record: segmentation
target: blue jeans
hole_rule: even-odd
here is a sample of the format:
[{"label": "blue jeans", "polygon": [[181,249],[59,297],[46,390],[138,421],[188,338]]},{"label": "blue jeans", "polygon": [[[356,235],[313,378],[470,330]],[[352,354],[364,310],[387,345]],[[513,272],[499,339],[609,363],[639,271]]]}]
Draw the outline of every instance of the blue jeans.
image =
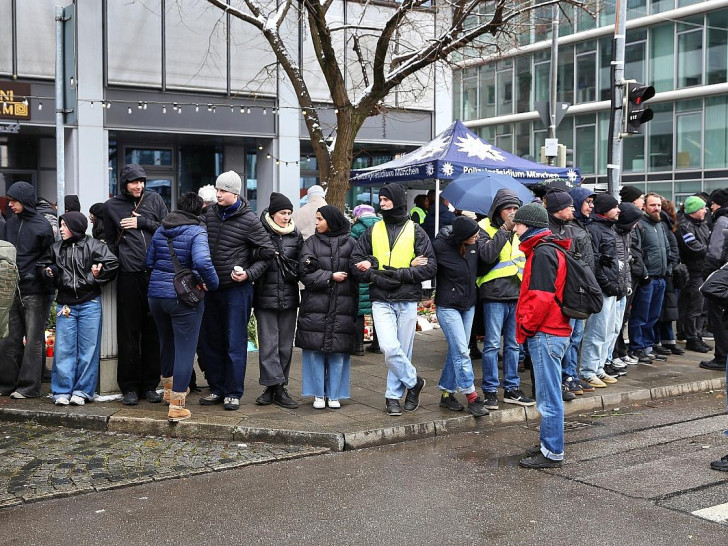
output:
[{"label": "blue jeans", "polygon": [[578,372],[578,354],[584,332],[585,324],[585,320],[571,318],[570,323],[572,328],[572,332],[569,345],[562,361],[562,379],[565,380],[570,377],[576,379]]},{"label": "blue jeans", "polygon": [[243,396],[245,374],[247,365],[247,329],[251,311],[253,292],[253,285],[246,281],[234,286],[207,293],[205,299],[205,306],[201,331],[199,349],[205,364],[205,376],[210,386],[211,393],[222,396],[239,398]]},{"label": "blue jeans", "polygon": [[470,356],[469,342],[475,310],[474,306],[465,311],[452,308],[437,307],[436,311],[438,320],[448,344],[448,349],[444,365],[438,386],[442,390],[453,393],[459,390],[465,394],[469,394],[475,391],[473,368]]},{"label": "blue jeans", "polygon": [[617,317],[617,297],[602,295],[603,303],[602,309],[599,313],[593,314],[587,319],[585,324],[581,349],[580,372],[582,377],[586,380],[604,374],[604,365],[611,356],[608,344],[613,335],[612,331],[621,325],[621,321]]},{"label": "blue jeans", "polygon": [[[102,322],[102,311],[101,298],[97,297],[85,303],[69,306],[70,312],[69,317],[62,313],[56,319],[56,336],[54,358],[51,376],[51,389],[54,400],[60,395],[68,396],[76,395],[88,400],[92,400],[98,383]],[[59,304],[58,308],[59,312],[64,307]]]},{"label": "blue jeans", "polygon": [[302,349],[302,396],[326,397],[332,400],[338,400],[350,397],[350,355],[343,353],[328,353],[312,350]]},{"label": "blue jeans", "polygon": [[649,284],[637,286],[631,309],[631,316],[628,324],[629,346],[631,352],[652,347],[655,342],[654,327],[660,316],[665,292],[665,278],[651,278]]},{"label": "blue jeans", "polygon": [[385,362],[388,368],[385,398],[399,399],[405,394],[405,390],[415,386],[417,379],[417,372],[411,361],[417,318],[417,302],[388,302],[372,301],[372,307],[373,321],[377,332],[380,348],[385,358]]},{"label": "blue jeans", "polygon": [[564,454],[564,412],[561,388],[561,361],[569,344],[569,338],[556,336],[539,332],[534,336],[528,339],[529,352],[531,357],[534,374],[536,389],[537,408],[542,418],[540,428],[540,442],[542,455],[553,460],[563,460]]},{"label": "blue jeans", "polygon": [[484,392],[496,392],[499,386],[498,359],[498,352],[501,345],[501,334],[503,338],[503,389],[508,390],[517,389],[520,385],[520,379],[518,373],[519,346],[516,340],[515,319],[516,301],[509,302],[483,301],[483,317],[485,329],[482,363],[482,388]]},{"label": "blue jeans", "polygon": [[607,346],[608,347],[607,351],[606,360],[611,361],[613,357],[613,354],[617,339],[621,332],[621,326],[626,308],[627,296],[624,296],[616,301],[615,320],[610,326],[608,333]]},{"label": "blue jeans", "polygon": [[177,392],[185,392],[189,385],[193,369],[194,360],[203,314],[205,307],[204,300],[195,309],[178,302],[177,298],[149,298],[149,305],[156,324],[159,337],[161,373],[162,377],[173,377],[173,384],[172,391]]}]

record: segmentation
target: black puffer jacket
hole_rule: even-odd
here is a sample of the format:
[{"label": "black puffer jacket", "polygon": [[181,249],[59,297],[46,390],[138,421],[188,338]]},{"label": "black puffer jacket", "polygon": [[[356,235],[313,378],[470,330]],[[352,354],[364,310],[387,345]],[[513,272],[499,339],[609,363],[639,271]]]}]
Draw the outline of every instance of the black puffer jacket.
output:
[{"label": "black puffer jacket", "polygon": [[459,248],[462,241],[456,239],[453,235],[452,225],[443,228],[435,239],[433,246],[438,264],[437,277],[437,289],[435,293],[435,305],[465,311],[476,305],[478,289],[475,282],[477,277],[479,260],[483,259],[482,229],[481,237],[475,244],[467,246],[465,256],[460,255]]},{"label": "black puffer jacket", "polygon": [[265,261],[274,259],[275,252],[269,236],[260,221],[250,208],[246,200],[240,197],[238,203],[224,209],[216,204],[209,207],[201,218],[208,232],[208,238],[212,260],[220,281],[220,290],[238,284],[230,277],[234,266],[241,266],[247,273],[250,282],[257,280],[263,273],[268,265]]},{"label": "black puffer jacket", "polygon": [[596,214],[587,227],[592,239],[594,254],[595,276],[605,296],[616,296],[621,297],[619,283],[619,263],[617,251],[616,233],[613,228],[614,222]]},{"label": "black puffer jacket", "polygon": [[342,283],[332,280],[333,273],[339,271],[350,272],[349,266],[351,255],[356,243],[348,233],[330,237],[324,234],[315,233],[305,241],[299,259],[301,280],[304,285],[298,319],[295,345],[300,348],[321,351],[329,353],[350,353],[354,347],[356,334],[356,320],[358,304],[358,285],[351,274]]},{"label": "black puffer jacket", "polygon": [[17,255],[16,262],[20,276],[19,287],[21,294],[31,294],[48,293],[49,290],[40,274],[40,265],[49,263],[50,257],[50,250],[54,240],[53,232],[49,223],[42,215],[36,212],[33,186],[26,182],[15,182],[7,191],[8,196],[23,204],[24,209],[19,215],[11,212],[6,224],[6,240],[16,247]]},{"label": "black puffer jacket", "polygon": [[678,217],[678,229],[676,236],[681,261],[685,264],[691,276],[702,277],[705,259],[710,241],[710,231],[708,226],[705,221],[700,221],[686,214],[680,214]]},{"label": "black puffer jacket", "polygon": [[[113,280],[117,275],[119,264],[116,257],[103,242],[84,235],[80,233],[81,237],[78,241],[72,242],[62,240],[54,243],[52,247],[52,261],[49,266],[54,276],[49,277],[44,269],[44,275],[49,283],[55,286],[58,290],[56,299],[57,303],[67,305],[77,305],[87,302],[100,295],[101,291],[101,286]],[[92,264],[103,264],[98,276],[94,277],[91,271]]]},{"label": "black puffer jacket", "polygon": [[[284,279],[277,265],[276,259],[268,261],[268,266],[255,283],[254,307],[260,309],[281,310],[295,308],[299,305],[298,281],[288,281]],[[298,262],[300,252],[303,245],[303,237],[296,227],[291,233],[282,235],[275,232],[266,219],[269,210],[265,209],[260,217],[261,223],[268,234],[276,252]]]},{"label": "black puffer jacket", "polygon": [[[133,196],[127,192],[127,183],[135,180],[142,179],[146,180],[146,175],[143,169],[137,165],[130,164],[124,166],[119,181],[120,193],[105,203],[104,230],[106,241],[112,251],[119,259],[121,272],[142,272],[147,270],[146,263],[146,255],[148,247],[155,232],[160,227],[161,221],[168,215],[168,210],[161,196],[153,191],[143,191],[139,200],[135,200]],[[131,217],[133,211],[140,215],[137,219],[137,229],[122,230],[119,223],[122,219]]]}]

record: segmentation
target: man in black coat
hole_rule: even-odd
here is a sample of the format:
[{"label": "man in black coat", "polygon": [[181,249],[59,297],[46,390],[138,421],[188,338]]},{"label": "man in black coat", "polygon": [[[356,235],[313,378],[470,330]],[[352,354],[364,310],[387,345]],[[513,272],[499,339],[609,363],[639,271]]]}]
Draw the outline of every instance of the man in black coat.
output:
[{"label": "man in black coat", "polygon": [[[38,267],[50,261],[50,248],[54,240],[53,232],[48,221],[36,211],[34,189],[28,182],[16,182],[7,190],[8,206],[12,213],[7,221],[5,239],[16,247],[17,255],[16,262],[19,274],[19,283],[9,315],[9,334],[0,343],[0,393],[18,399],[39,397],[45,356],[45,328],[51,295],[42,279]],[[23,336],[27,340],[23,346]]]},{"label": "man in black coat", "polygon": [[145,191],[146,173],[140,165],[126,164],[122,169],[119,181],[119,194],[105,203],[104,228],[107,245],[118,258],[120,266],[117,285],[117,331],[118,347],[117,382],[123,394],[123,405],[137,405],[140,393],[151,403],[159,403],[163,399],[156,391],[160,378],[160,355],[157,329],[149,308],[147,296],[150,274],[146,266],[146,252],[153,235],[169,211],[160,195],[152,191]]},{"label": "man in black coat", "polygon": [[419,395],[425,383],[424,379],[418,376],[411,359],[417,319],[417,304],[422,297],[422,281],[432,279],[436,273],[436,259],[429,237],[421,227],[410,219],[406,209],[405,190],[398,184],[389,184],[379,191],[380,204],[383,221],[372,225],[360,238],[351,258],[352,268],[359,282],[371,283],[370,294],[374,324],[378,333],[380,346],[389,370],[385,395],[386,412],[391,416],[402,415],[400,400],[407,390],[404,410],[413,412],[419,405]]},{"label": "man in black coat", "polygon": [[199,400],[202,405],[222,404],[225,410],[238,410],[244,388],[244,381],[247,364],[247,330],[253,302],[253,282],[265,272],[267,261],[275,258],[275,250],[267,233],[247,202],[241,195],[242,181],[239,175],[233,171],[226,171],[216,179],[217,205],[209,206],[201,219],[207,230],[212,261],[220,281],[218,290],[207,294],[198,350],[205,365],[205,375],[210,387],[211,394]]}]

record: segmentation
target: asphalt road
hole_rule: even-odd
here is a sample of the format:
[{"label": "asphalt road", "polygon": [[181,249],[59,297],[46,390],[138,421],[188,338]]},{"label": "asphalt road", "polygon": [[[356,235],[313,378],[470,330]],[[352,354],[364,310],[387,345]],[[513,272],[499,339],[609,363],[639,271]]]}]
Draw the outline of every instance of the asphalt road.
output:
[{"label": "asphalt road", "polygon": [[[358,451],[314,456],[131,486],[0,509],[0,544],[43,544],[68,541],[79,544],[278,544],[447,544],[528,545],[532,544],[645,545],[728,545],[728,475],[708,469],[708,463],[728,452],[724,393],[713,393],[570,418],[567,424],[567,463],[561,470],[533,471],[516,467],[520,452],[537,441],[537,430],[521,426],[495,428],[479,433],[459,434]],[[0,477],[14,453],[6,447],[0,455]],[[183,450],[212,448],[210,442],[193,442]],[[220,452],[220,447],[211,450],[213,459]]]}]

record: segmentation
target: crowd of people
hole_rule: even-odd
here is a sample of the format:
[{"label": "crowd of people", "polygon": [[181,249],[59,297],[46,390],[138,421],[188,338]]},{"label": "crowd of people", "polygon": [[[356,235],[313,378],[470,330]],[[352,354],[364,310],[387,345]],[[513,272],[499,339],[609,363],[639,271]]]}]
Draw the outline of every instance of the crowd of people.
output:
[{"label": "crowd of people", "polygon": [[[299,407],[287,389],[294,345],[302,349],[302,397],[312,397],[314,409],[338,409],[350,395],[351,355],[363,355],[364,316],[371,313],[375,335],[373,350],[382,353],[387,369],[384,408],[390,417],[416,410],[425,381],[412,362],[418,303],[423,299],[423,283],[434,279],[436,314],[449,348],[438,384],[441,407],[479,417],[499,408],[500,403],[537,407],[542,417],[540,445],[529,451],[521,466],[540,468],[560,467],[564,456],[563,403],[618,382],[631,365],[663,360],[690,351],[715,354],[699,366],[724,371],[728,346],[728,323],[721,303],[704,299],[699,289],[706,277],[728,261],[728,189],[688,197],[679,208],[659,195],[624,185],[620,199],[581,187],[567,191],[555,187],[526,204],[511,190],[499,189],[486,215],[454,210],[443,200],[435,219],[434,194],[418,196],[408,212],[405,189],[394,183],[379,190],[379,215],[369,204],[355,207],[353,224],[338,208],[326,204],[324,189],[316,185],[308,189],[308,204],[296,210],[286,195],[271,193],[269,206],[257,216],[241,194],[242,180],[233,170],[221,174],[214,185],[181,196],[171,214],[159,194],[145,190],[146,174],[140,165],[128,164],[121,170],[119,195],[91,208],[93,235],[88,237],[86,217],[74,209],[53,220],[39,211],[32,186],[18,181],[6,191],[10,215],[2,237],[16,246],[20,278],[18,295],[10,313],[9,335],[0,342],[0,393],[19,399],[39,396],[44,353],[43,333],[52,297],[56,294],[56,350],[51,376],[52,397],[58,406],[92,401],[98,378],[101,326],[100,287],[116,278],[118,359],[117,378],[124,405],[166,402],[170,422],[190,418],[185,398],[196,385],[193,367],[195,354],[211,390],[198,403],[237,411],[245,386],[248,323],[254,311],[258,328],[261,393],[255,404]],[[601,291],[602,308],[585,319],[568,318],[562,310],[567,271],[567,254],[592,273]],[[519,371],[532,368],[535,400],[521,390]],[[473,360],[482,359],[481,398],[476,388]],[[179,290],[193,288],[197,296],[191,304]],[[192,271],[195,287],[184,286],[182,275]],[[708,327],[715,339],[715,347],[706,344]]]}]

